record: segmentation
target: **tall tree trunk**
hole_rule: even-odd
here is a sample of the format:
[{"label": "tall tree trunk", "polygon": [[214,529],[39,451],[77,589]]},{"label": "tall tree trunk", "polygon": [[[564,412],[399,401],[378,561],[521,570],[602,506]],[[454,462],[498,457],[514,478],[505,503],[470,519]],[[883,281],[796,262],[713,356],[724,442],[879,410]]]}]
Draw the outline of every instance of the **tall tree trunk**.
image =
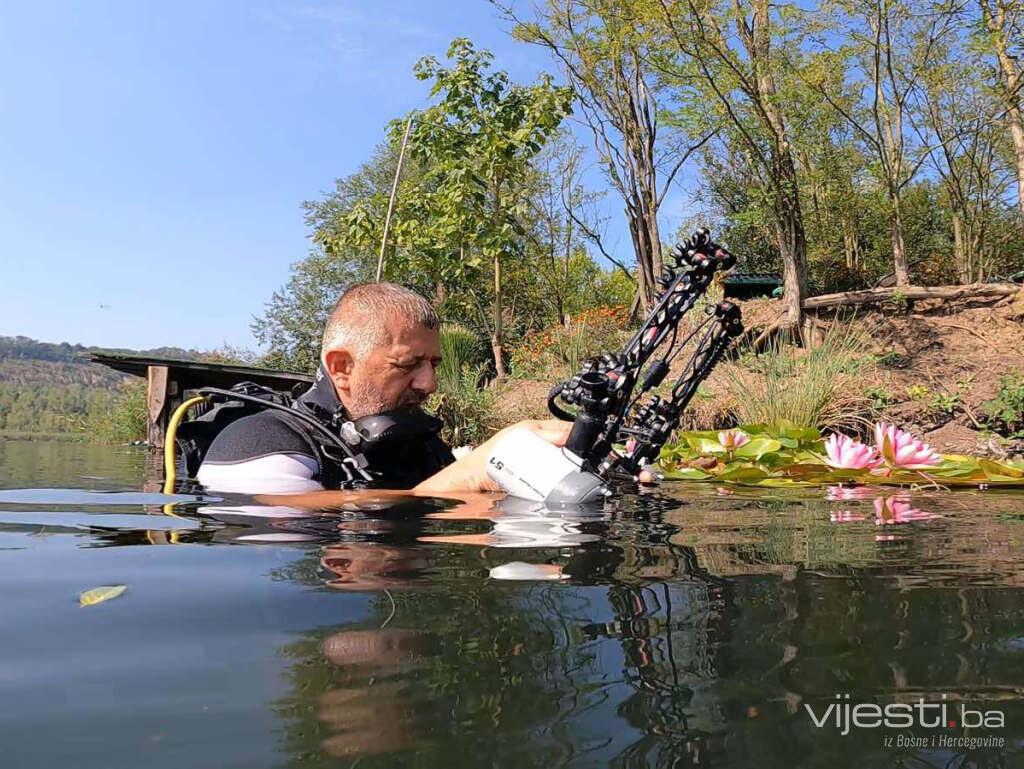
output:
[{"label": "tall tree trunk", "polygon": [[800,326],[802,301],[806,293],[804,258],[805,245],[802,230],[802,224],[799,220],[799,211],[796,217],[791,218],[789,224],[782,223],[777,229],[777,241],[783,264],[783,303],[786,320],[786,325],[796,328]]},{"label": "tall tree trunk", "polygon": [[860,256],[858,239],[855,225],[848,216],[843,216],[842,220],[843,236],[843,244],[845,259],[845,263],[848,270],[854,271],[859,269]]},{"label": "tall tree trunk", "polygon": [[1022,226],[1024,228],[1024,118],[1022,118],[1022,111],[1019,106],[1008,110],[1007,116],[1013,141],[1016,159],[1016,171],[1018,182],[1018,203]]},{"label": "tall tree trunk", "polygon": [[900,195],[896,192],[891,194],[892,211],[891,216],[891,240],[896,282],[897,286],[906,286],[910,285],[908,266],[905,245]]},{"label": "tall tree trunk", "polygon": [[[661,275],[663,268],[660,235],[660,230],[657,219],[657,208],[652,200],[648,206],[646,216],[648,236],[650,244],[651,254],[651,273],[655,280]],[[655,289],[655,298],[658,292]]]},{"label": "tall tree trunk", "polygon": [[1007,6],[998,0],[992,5],[986,0],[980,0],[980,6],[987,29],[991,32],[996,56],[1005,82],[1001,84],[1003,89],[1006,109],[1006,117],[1014,147],[1016,173],[1018,184],[1018,204],[1021,224],[1024,228],[1024,116],[1022,116],[1022,98],[1021,89],[1024,70],[1018,68],[1017,59],[1009,53],[1008,37],[1011,23],[1007,21]]},{"label": "tall tree trunk", "polygon": [[769,0],[753,0],[753,27],[745,36],[754,71],[759,100],[769,129],[774,136],[775,146],[772,151],[772,171],[775,178],[775,214],[777,222],[777,239],[783,264],[784,304],[787,325],[796,328],[800,327],[803,300],[806,294],[806,238],[802,214],[794,155],[783,116],[777,106],[776,89],[771,66],[771,33]]},{"label": "tall tree trunk", "polygon": [[971,283],[972,272],[968,250],[969,248],[964,230],[964,220],[962,214],[958,211],[954,211],[951,218],[954,242],[954,258],[957,274],[957,279],[960,284],[967,284]]},{"label": "tall tree trunk", "polygon": [[503,332],[503,305],[502,298],[501,259],[499,254],[495,254],[493,259],[494,281],[493,322],[493,328],[491,336],[491,344],[497,378],[502,378],[506,376],[506,371],[503,358],[503,346],[502,342]]},{"label": "tall tree trunk", "polygon": [[[501,254],[500,250],[493,255],[493,322],[491,340],[492,352],[495,364],[495,370],[497,378],[504,378],[506,374],[503,357],[503,295]],[[494,223],[498,224],[501,208],[501,181],[494,183]]]},{"label": "tall tree trunk", "polygon": [[627,207],[627,218],[637,260],[637,294],[633,306],[633,312],[646,314],[654,304],[657,293],[656,280],[661,271],[654,273],[654,252],[651,246],[650,231],[645,218],[641,215],[633,215]]}]

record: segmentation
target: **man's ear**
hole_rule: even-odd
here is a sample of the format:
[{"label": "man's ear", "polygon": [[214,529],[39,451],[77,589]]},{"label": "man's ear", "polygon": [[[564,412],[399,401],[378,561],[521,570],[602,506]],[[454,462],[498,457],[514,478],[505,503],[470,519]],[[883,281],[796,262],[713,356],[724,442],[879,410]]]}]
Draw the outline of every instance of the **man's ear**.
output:
[{"label": "man's ear", "polygon": [[355,359],[347,350],[341,349],[327,351],[324,356],[325,367],[340,397],[349,395],[351,389],[350,378]]}]

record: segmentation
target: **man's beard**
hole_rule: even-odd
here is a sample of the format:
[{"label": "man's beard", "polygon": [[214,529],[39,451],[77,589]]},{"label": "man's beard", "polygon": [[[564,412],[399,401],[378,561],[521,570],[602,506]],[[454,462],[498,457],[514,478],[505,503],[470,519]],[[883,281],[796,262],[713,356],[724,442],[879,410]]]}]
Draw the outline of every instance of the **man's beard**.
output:
[{"label": "man's beard", "polygon": [[397,403],[384,400],[376,390],[369,388],[365,391],[357,392],[353,391],[347,409],[350,419],[358,419],[365,416],[374,415],[404,407],[419,407],[426,401],[425,397],[413,390],[406,390],[400,397]]}]

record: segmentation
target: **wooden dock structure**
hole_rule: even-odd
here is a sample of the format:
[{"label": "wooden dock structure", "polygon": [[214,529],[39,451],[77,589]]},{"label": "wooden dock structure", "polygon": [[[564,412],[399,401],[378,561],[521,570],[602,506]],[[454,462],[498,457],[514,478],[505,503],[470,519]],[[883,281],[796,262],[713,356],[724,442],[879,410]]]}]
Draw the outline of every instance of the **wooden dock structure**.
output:
[{"label": "wooden dock structure", "polygon": [[88,359],[122,373],[147,378],[147,442],[152,450],[162,450],[167,427],[170,416],[189,394],[203,387],[229,388],[242,382],[251,382],[285,392],[307,388],[314,378],[307,374],[246,366],[199,362],[190,360],[111,353],[89,353]]}]

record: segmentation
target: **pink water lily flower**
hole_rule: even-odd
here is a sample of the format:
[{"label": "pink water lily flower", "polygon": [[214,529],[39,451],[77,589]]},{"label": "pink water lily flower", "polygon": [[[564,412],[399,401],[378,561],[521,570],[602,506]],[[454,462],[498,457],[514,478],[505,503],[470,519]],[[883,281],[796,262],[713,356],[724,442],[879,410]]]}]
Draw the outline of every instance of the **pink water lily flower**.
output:
[{"label": "pink water lily flower", "polygon": [[882,461],[875,449],[847,436],[834,433],[825,440],[825,447],[827,456],[826,463],[835,469],[871,469],[877,467]]},{"label": "pink water lily flower", "polygon": [[860,522],[865,520],[864,516],[855,513],[849,510],[843,510],[830,513],[830,521],[834,523],[839,523]]},{"label": "pink water lily flower", "polygon": [[874,428],[876,448],[886,463],[893,467],[906,468],[914,468],[934,466],[942,462],[942,457],[922,441],[910,433],[890,424],[879,422]]},{"label": "pink water lily flower", "polygon": [[718,442],[730,453],[750,442],[750,437],[741,430],[735,429],[731,429],[718,432]]},{"label": "pink water lily flower", "polygon": [[876,525],[902,524],[917,521],[929,520],[938,517],[931,513],[914,508],[909,497],[902,495],[886,497],[879,497],[874,500],[875,518]]},{"label": "pink water lily flower", "polygon": [[838,485],[828,487],[826,491],[826,499],[833,501],[845,501],[865,499],[872,497],[876,492],[867,486],[844,486]]}]

